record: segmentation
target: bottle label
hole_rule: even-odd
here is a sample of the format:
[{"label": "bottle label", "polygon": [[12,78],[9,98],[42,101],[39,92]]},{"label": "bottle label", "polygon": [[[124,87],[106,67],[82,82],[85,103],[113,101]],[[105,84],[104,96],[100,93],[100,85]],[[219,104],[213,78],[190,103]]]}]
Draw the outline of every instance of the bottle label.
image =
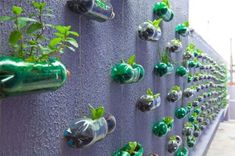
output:
[{"label": "bottle label", "polygon": [[110,8],[106,3],[104,0],[95,0],[97,6],[98,6],[106,10],[109,10]]}]

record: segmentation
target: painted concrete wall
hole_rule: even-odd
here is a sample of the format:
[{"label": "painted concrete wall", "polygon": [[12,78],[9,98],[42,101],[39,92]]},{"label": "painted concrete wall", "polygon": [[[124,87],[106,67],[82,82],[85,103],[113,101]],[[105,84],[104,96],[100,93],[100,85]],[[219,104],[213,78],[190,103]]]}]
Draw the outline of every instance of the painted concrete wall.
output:
[{"label": "painted concrete wall", "polygon": [[[81,35],[78,40],[80,47],[75,53],[66,52],[62,59],[67,68],[72,72],[72,76],[61,89],[54,92],[41,93],[10,98],[1,101],[0,110],[0,155],[3,156],[56,156],[60,155],[69,156],[77,155],[82,156],[110,156],[112,152],[119,148],[129,141],[138,141],[145,147],[145,155],[151,152],[155,152],[162,156],[170,155],[166,151],[166,145],[167,137],[174,134],[181,135],[183,120],[176,120],[174,129],[165,137],[159,138],[152,135],[151,131],[151,127],[154,122],[165,116],[173,116],[176,107],[187,103],[187,101],[181,101],[176,104],[171,104],[166,101],[166,94],[172,86],[176,84],[186,88],[186,84],[183,78],[175,77],[174,74],[161,78],[154,76],[152,72],[155,64],[159,62],[158,53],[162,52],[167,42],[174,38],[174,29],[175,25],[188,19],[188,0],[182,0],[172,1],[172,6],[175,13],[175,17],[172,22],[162,24],[163,35],[161,40],[156,43],[142,41],[137,37],[136,32],[138,25],[145,21],[153,18],[152,11],[152,7],[156,0],[111,0],[117,17],[113,20],[105,23],[100,23],[89,20],[85,17],[81,17],[69,11],[65,5],[67,0],[48,0],[47,3],[54,10],[54,14],[58,17],[51,22],[69,25],[71,25],[74,31],[78,31]],[[112,113],[117,118],[117,127],[115,132],[102,141],[88,148],[80,150],[68,148],[63,139],[63,132],[71,122],[84,115],[88,114],[88,103],[96,106],[102,103],[108,112]],[[126,59],[133,54],[137,54],[137,62],[143,65],[146,71],[145,79],[138,83],[130,85],[120,85],[113,82],[110,78],[110,70],[113,65],[122,59]],[[156,92],[161,92],[162,104],[156,111],[145,113],[138,111],[135,107],[136,102],[139,97],[144,94],[147,88],[152,88]],[[0,15],[8,13],[12,5],[20,5],[25,7],[29,7],[29,2],[25,0],[2,0],[0,3]],[[1,25],[1,33],[0,40],[1,52],[7,52],[6,34],[12,26],[8,24],[6,25]],[[173,60],[180,61],[182,58],[182,54],[172,55]],[[183,44],[186,45],[188,38],[183,38]]]}]

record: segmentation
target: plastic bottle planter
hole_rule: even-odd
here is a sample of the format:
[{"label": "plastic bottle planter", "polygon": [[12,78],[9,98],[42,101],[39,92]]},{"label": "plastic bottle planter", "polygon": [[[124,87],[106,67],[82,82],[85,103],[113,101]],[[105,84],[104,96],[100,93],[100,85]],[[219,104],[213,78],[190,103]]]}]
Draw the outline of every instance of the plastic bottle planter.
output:
[{"label": "plastic bottle planter", "polygon": [[181,51],[182,51],[183,47],[181,41],[176,39],[171,40],[169,43],[168,41],[167,50],[172,53],[177,53]]},{"label": "plastic bottle planter", "polygon": [[183,66],[179,66],[178,68],[177,66],[176,73],[177,75],[182,77],[187,75],[188,73],[188,69]]},{"label": "plastic bottle planter", "polygon": [[201,130],[195,130],[193,134],[193,136],[197,138],[198,137],[201,135]]},{"label": "plastic bottle planter", "polygon": [[168,94],[167,96],[167,100],[170,102],[176,102],[181,99],[182,95],[182,91],[181,91],[179,86],[174,86]]},{"label": "plastic bottle planter", "polygon": [[203,96],[198,96],[197,100],[198,102],[202,102],[204,100]]},{"label": "plastic bottle planter", "polygon": [[116,126],[116,121],[114,116],[110,115],[105,115],[107,116],[94,120],[93,120],[90,118],[85,117],[80,119],[71,125],[68,129],[64,131],[64,136],[67,141],[67,143],[70,147],[77,148],[83,148],[91,145],[105,138],[106,136],[114,131]]},{"label": "plastic bottle planter", "polygon": [[157,2],[154,6],[153,11],[157,16],[161,18],[165,21],[168,22],[172,20],[174,16],[174,14],[172,10],[171,11],[170,6],[168,0],[167,3],[163,2]]},{"label": "plastic bottle planter", "polygon": [[189,114],[193,109],[192,103],[191,102],[187,104],[186,107],[188,111]]},{"label": "plastic bottle planter", "polygon": [[188,108],[186,107],[179,107],[181,108],[177,108],[175,112],[175,115],[177,119],[181,119],[185,117],[189,112]]},{"label": "plastic bottle planter", "polygon": [[157,19],[159,20],[145,22],[140,25],[139,24],[138,31],[138,35],[140,39],[150,41],[158,41],[161,37],[162,33],[161,32],[161,27],[160,29],[159,25],[161,21],[161,19]]},{"label": "plastic bottle planter", "polygon": [[175,156],[188,156],[189,154],[189,152],[187,148],[185,147],[181,147],[181,149],[180,147],[174,155]]},{"label": "plastic bottle planter", "polygon": [[188,136],[187,139],[187,145],[189,148],[193,148],[196,144],[196,138],[192,136]]},{"label": "plastic bottle planter", "polygon": [[[143,79],[144,75],[145,72],[143,67],[141,65],[134,63],[125,63],[124,61],[121,63],[116,65],[112,68],[111,75],[112,79],[118,83],[124,84],[128,84],[135,83]],[[129,59],[130,60],[132,57]]]},{"label": "plastic bottle planter", "polygon": [[189,60],[187,63],[189,68],[193,68],[197,66],[197,62],[193,60]]},{"label": "plastic bottle planter", "polygon": [[26,62],[21,59],[12,57],[4,56],[0,58],[0,97],[6,97],[16,95],[23,94],[36,91],[40,91],[55,90],[62,86],[67,78],[67,71],[64,65],[60,62],[55,60],[51,60],[50,62],[40,62],[36,63]]},{"label": "plastic bottle planter", "polygon": [[194,131],[193,136],[197,138],[198,137],[201,135],[201,132],[199,124],[194,124]]},{"label": "plastic bottle planter", "polygon": [[167,134],[173,127],[174,119],[171,117],[166,117],[161,120],[163,121],[160,121],[154,124],[152,128],[152,130],[153,134],[159,137],[161,137]]},{"label": "plastic bottle planter", "polygon": [[161,102],[161,99],[160,94],[156,94],[154,95],[151,89],[148,89],[147,92],[147,94],[140,97],[137,103],[137,107],[140,111],[144,112],[146,111],[150,111],[155,109],[160,106]]},{"label": "plastic bottle planter", "polygon": [[172,153],[176,152],[181,145],[182,143],[182,138],[181,140],[180,136],[171,136],[168,141],[167,145],[167,149],[169,153]]},{"label": "plastic bottle planter", "polygon": [[193,54],[190,52],[185,52],[183,55],[183,59],[186,60],[188,60],[194,58]]},{"label": "plastic bottle planter", "polygon": [[176,33],[180,35],[181,36],[185,37],[189,35],[190,31],[189,27],[188,29],[189,23],[187,22],[182,23],[184,24],[178,24],[175,29]]},{"label": "plastic bottle planter", "polygon": [[115,17],[115,13],[113,12],[113,8],[110,2],[110,0],[69,0],[67,3],[68,6],[73,12],[87,16],[90,18],[100,22],[104,22],[108,20],[112,19]]},{"label": "plastic bottle planter", "polygon": [[195,107],[199,106],[200,102],[197,100],[195,100],[192,102],[193,106],[194,107]]},{"label": "plastic bottle planter", "polygon": [[183,93],[183,96],[187,98],[189,98],[193,96],[196,92],[197,91],[193,88],[195,87],[191,87],[186,89],[185,89]]},{"label": "plastic bottle planter", "polygon": [[204,121],[203,117],[198,117],[197,119],[198,123],[202,123]]},{"label": "plastic bottle planter", "polygon": [[171,74],[174,70],[174,66],[170,63],[164,63],[162,62],[160,63],[156,65],[155,64],[154,70],[155,74],[161,76],[168,75],[166,74]]},{"label": "plastic bottle planter", "polygon": [[187,82],[189,83],[193,81],[193,77],[192,74],[188,74],[187,77]]},{"label": "plastic bottle planter", "polygon": [[184,136],[192,136],[194,131],[194,127],[192,123],[188,122],[187,121],[184,125],[182,133]]},{"label": "plastic bottle planter", "polygon": [[142,145],[136,142],[129,142],[129,143],[124,146],[124,147],[112,154],[112,156],[143,156],[144,150]]},{"label": "plastic bottle planter", "polygon": [[201,112],[201,108],[200,107],[196,107],[193,112],[197,114],[198,116]]}]

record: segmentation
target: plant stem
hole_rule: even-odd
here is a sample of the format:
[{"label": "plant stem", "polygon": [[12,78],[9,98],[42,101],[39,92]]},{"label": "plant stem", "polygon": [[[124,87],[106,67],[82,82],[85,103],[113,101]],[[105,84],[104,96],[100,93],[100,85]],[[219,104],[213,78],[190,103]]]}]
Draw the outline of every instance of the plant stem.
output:
[{"label": "plant stem", "polygon": [[[32,40],[35,41],[36,44],[40,38],[44,33],[45,28],[44,25],[43,21],[42,20],[42,10],[39,10],[39,14],[38,19],[39,17],[39,22],[42,26],[40,33],[37,35],[35,39]],[[32,56],[34,53],[35,47],[31,47],[30,53],[29,56]]]},{"label": "plant stem", "polygon": [[[23,56],[23,35],[22,38],[20,40],[20,48],[18,52],[18,55],[21,59]],[[16,24],[16,28],[18,32],[22,32],[20,30],[19,24],[19,20],[18,22],[19,18],[17,14],[16,17],[16,22],[15,20]]]}]

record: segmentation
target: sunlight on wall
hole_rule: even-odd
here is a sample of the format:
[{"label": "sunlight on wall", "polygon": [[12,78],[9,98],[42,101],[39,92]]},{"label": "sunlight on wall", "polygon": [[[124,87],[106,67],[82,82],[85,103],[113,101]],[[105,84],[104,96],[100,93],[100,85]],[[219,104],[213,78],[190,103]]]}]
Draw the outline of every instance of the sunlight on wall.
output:
[{"label": "sunlight on wall", "polygon": [[[235,50],[235,17],[234,19],[235,11],[235,1],[233,0],[222,0],[224,1],[218,0],[190,0],[189,9],[189,13],[190,23],[191,27],[195,29],[195,31],[199,34],[227,61],[229,62],[230,60],[230,38],[233,38],[233,46]],[[235,53],[233,53],[234,58],[235,57]]]}]

